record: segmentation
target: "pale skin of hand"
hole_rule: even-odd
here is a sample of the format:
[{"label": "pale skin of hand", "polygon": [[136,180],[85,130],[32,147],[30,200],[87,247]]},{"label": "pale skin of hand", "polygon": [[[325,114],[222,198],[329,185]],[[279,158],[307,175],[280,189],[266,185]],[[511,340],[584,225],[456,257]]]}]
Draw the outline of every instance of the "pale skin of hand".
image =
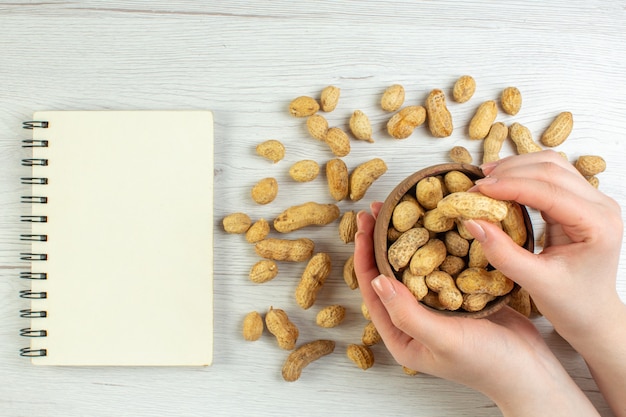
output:
[{"label": "pale skin of hand", "polygon": [[421,306],[405,286],[395,279],[380,275],[374,261],[372,236],[375,219],[381,204],[372,205],[372,215],[362,211],[357,216],[358,230],[355,239],[354,265],[361,293],[375,325],[389,351],[399,363],[410,368],[469,386],[485,394],[494,401],[505,416],[534,416],[538,415],[569,416],[589,416],[598,415],[591,403],[563,368],[529,320],[507,307],[486,319],[458,318],[440,315]]},{"label": "pale skin of hand", "polygon": [[616,202],[590,185],[575,169],[572,165],[555,152],[547,151],[508,158],[482,166],[486,179],[477,182],[474,190],[497,199],[512,200],[539,210],[546,222],[546,237],[543,252],[532,255],[518,247],[500,230],[487,222],[479,221],[466,222],[466,227],[481,244],[490,263],[527,290],[544,316],[551,321],[555,328],[585,359],[597,384],[616,416],[626,416],[626,393],[623,388],[626,377],[626,308],[615,289],[623,229],[621,210]]}]

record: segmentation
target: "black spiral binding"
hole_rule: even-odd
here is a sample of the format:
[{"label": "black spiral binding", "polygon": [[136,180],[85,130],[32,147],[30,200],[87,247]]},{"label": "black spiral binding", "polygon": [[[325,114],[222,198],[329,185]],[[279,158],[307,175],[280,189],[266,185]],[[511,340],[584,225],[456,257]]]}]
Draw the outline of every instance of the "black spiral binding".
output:
[{"label": "black spiral binding", "polygon": [[[47,261],[48,257],[47,253],[39,253],[25,252],[20,254],[20,260],[34,262]],[[34,300],[47,298],[47,291],[20,290],[20,298]],[[47,330],[29,328],[20,329],[20,336],[31,338],[47,337]],[[47,148],[49,144],[48,140],[34,139],[22,140],[22,148]],[[47,311],[42,310],[24,309],[20,311],[20,318],[47,318]],[[33,167],[43,167],[48,166],[48,158],[27,158],[22,160],[22,166]],[[27,357],[42,357],[47,355],[47,349],[33,349],[29,347],[20,349],[20,356]],[[23,204],[48,204],[48,196],[38,196],[29,195],[20,197]],[[21,183],[27,185],[48,185],[48,177],[21,177]],[[31,280],[47,280],[47,273],[40,272],[22,271],[19,278]],[[20,234],[20,240],[34,242],[47,242],[49,237],[45,234],[29,234]],[[48,223],[48,216],[38,215],[22,215],[20,221],[30,223]],[[48,128],[48,121],[27,121],[22,123],[24,129]]]}]

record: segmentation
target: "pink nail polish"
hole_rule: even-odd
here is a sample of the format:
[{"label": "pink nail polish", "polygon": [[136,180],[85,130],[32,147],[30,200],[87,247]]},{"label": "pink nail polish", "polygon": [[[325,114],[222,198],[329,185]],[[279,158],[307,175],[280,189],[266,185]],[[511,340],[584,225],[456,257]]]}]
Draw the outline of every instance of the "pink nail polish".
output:
[{"label": "pink nail polish", "polygon": [[371,281],[371,284],[377,294],[382,301],[386,303],[395,297],[396,293],[395,289],[389,278],[383,275],[380,275]]},{"label": "pink nail polish", "polygon": [[463,224],[470,233],[478,242],[482,242],[486,240],[486,234],[484,230],[480,224],[470,218],[469,220],[463,220]]},{"label": "pink nail polish", "polygon": [[498,179],[494,177],[486,176],[486,177],[479,179],[475,181],[475,185],[490,185],[495,183],[499,180]]}]

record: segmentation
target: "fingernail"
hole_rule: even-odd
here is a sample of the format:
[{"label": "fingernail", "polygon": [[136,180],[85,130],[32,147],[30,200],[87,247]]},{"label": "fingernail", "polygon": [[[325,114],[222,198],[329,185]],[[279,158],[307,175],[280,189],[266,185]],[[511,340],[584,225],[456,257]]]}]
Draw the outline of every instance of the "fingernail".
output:
[{"label": "fingernail", "polygon": [[482,242],[486,240],[486,234],[484,230],[481,225],[472,219],[463,220],[463,224],[470,233],[478,242]]},{"label": "fingernail", "polygon": [[483,172],[486,175],[499,165],[500,161],[494,161],[490,162],[480,165],[480,168]]},{"label": "fingernail", "polygon": [[373,279],[371,283],[372,286],[379,297],[384,303],[391,301],[395,297],[396,293],[395,288],[393,284],[389,278],[383,275],[379,275],[379,276]]},{"label": "fingernail", "polygon": [[479,179],[475,181],[475,185],[488,185],[496,183],[498,180],[498,179],[494,177],[486,176],[486,177]]}]

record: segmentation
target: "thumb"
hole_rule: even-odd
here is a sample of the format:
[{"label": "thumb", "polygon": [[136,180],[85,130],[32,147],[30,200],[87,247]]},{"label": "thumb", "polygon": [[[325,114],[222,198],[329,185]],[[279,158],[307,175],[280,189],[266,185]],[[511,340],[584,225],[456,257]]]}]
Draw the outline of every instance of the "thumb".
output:
[{"label": "thumb", "polygon": [[495,225],[489,222],[480,220],[465,220],[464,224],[468,230],[476,240],[480,242],[484,253],[490,264],[505,275],[519,284],[523,287],[532,286],[532,282],[528,282],[537,274],[532,271],[541,271],[543,262],[538,256],[519,246],[503,231]]}]

